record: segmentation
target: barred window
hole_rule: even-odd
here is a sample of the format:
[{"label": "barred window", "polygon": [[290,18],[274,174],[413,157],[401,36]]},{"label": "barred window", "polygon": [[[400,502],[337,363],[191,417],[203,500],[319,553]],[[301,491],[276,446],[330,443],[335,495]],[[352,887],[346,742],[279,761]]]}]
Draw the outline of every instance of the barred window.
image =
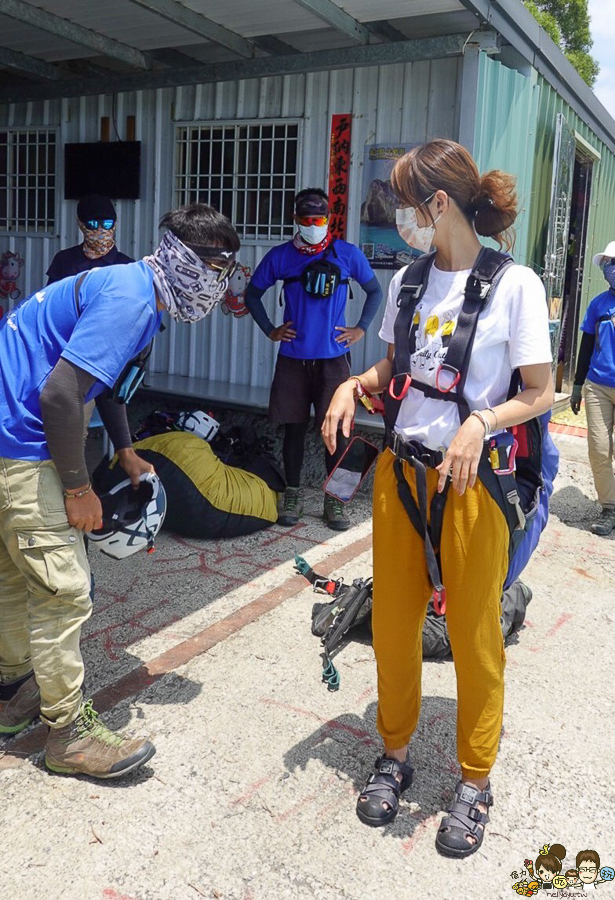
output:
[{"label": "barred window", "polygon": [[176,127],[175,193],[177,204],[182,205],[197,201],[211,205],[227,216],[243,239],[275,240],[292,238],[293,232],[293,199],[297,189],[299,122],[283,121],[245,123],[195,123]]},{"label": "barred window", "polygon": [[56,151],[56,130],[39,129],[0,130],[0,230],[16,232],[55,232]]}]

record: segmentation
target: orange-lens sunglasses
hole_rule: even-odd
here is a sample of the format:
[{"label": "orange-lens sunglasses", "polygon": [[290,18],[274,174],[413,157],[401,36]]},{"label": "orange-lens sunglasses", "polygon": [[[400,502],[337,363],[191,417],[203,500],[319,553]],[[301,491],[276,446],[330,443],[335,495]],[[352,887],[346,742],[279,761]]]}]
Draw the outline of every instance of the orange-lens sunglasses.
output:
[{"label": "orange-lens sunglasses", "polygon": [[308,226],[318,226],[320,227],[326,225],[328,222],[328,216],[302,217],[296,216],[296,221],[299,225]]}]

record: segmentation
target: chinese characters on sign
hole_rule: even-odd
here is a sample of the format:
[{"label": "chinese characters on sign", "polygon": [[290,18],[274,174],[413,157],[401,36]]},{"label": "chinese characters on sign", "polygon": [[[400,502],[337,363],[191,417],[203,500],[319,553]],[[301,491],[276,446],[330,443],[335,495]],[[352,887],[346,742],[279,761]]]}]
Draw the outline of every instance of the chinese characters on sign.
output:
[{"label": "chinese characters on sign", "polygon": [[351,114],[332,114],[330,153],[329,186],[329,196],[330,214],[329,231],[333,238],[345,239],[347,227],[348,203],[348,191],[351,141],[351,128],[352,118]]}]

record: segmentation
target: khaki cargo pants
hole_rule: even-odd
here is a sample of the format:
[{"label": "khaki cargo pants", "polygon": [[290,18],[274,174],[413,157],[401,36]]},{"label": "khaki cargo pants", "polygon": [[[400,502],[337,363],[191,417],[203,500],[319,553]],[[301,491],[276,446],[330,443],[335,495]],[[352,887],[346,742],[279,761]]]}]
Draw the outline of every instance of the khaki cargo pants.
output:
[{"label": "khaki cargo pants", "polygon": [[91,614],[90,573],[82,532],[71,527],[67,520],[61,482],[52,461],[32,462],[0,458],[0,682],[10,682],[34,670],[41,694],[41,718],[52,727],[62,727],[75,719],[81,706],[84,669],[79,646],[81,627]]}]

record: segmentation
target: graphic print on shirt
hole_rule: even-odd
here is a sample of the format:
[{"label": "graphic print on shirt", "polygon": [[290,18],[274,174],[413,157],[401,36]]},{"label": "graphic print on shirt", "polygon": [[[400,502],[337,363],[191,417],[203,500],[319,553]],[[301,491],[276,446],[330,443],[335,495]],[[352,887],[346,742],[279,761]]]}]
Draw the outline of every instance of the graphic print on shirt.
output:
[{"label": "graphic print on shirt", "polygon": [[446,310],[439,316],[433,313],[427,316],[423,326],[421,326],[421,314],[423,307],[422,303],[418,306],[413,319],[410,335],[411,347],[414,342],[416,349],[412,356],[412,367],[424,374],[431,375],[441,366],[446,356],[456,325],[456,313],[450,310]]}]

